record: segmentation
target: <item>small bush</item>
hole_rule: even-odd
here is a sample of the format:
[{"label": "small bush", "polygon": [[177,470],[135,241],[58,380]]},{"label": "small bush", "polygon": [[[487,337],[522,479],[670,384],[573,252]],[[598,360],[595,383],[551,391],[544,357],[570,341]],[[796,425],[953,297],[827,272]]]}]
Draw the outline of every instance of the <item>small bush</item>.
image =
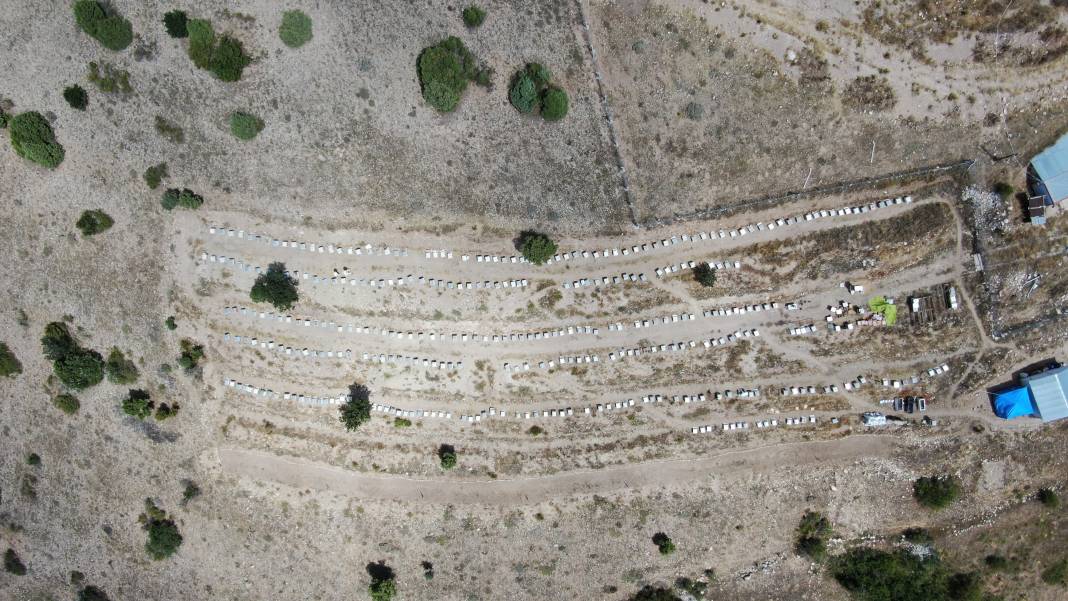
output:
[{"label": "small bush", "polygon": [[910,543],[927,545],[933,543],[933,537],[927,529],[919,527],[906,528],[902,533],[903,538]]},{"label": "small bush", "polygon": [[368,388],[360,384],[354,384],[350,386],[349,395],[349,399],[339,407],[339,419],[344,425],[347,431],[354,431],[370,419],[371,404],[369,400],[370,392]]},{"label": "small bush", "polygon": [[53,399],[53,404],[60,410],[69,415],[77,413],[80,408],[80,401],[74,396],[66,393],[57,395]]},{"label": "small bush", "polygon": [[540,435],[544,433],[544,429],[539,426],[535,425],[528,429],[527,433],[532,436],[536,436]]},{"label": "small bush", "polygon": [[1053,585],[1068,586],[1068,559],[1063,559],[1053,564],[1041,572],[1041,578],[1046,584]]},{"label": "small bush", "polygon": [[36,453],[30,453],[27,457],[27,464],[31,466],[38,466],[41,464],[41,460],[40,456]]},{"label": "small bush", "polygon": [[396,596],[396,587],[394,579],[384,579],[382,580],[372,580],[369,589],[370,597],[372,601],[390,601]]},{"label": "small bush", "polygon": [[151,414],[155,404],[151,400],[148,392],[140,389],[130,389],[127,396],[122,402],[122,409],[125,414],[132,416],[138,419],[143,420]]},{"label": "small bush", "polygon": [[10,120],[10,137],[12,146],[16,154],[20,157],[50,169],[58,167],[63,161],[65,154],[64,148],[56,139],[53,131],[47,120],[39,113],[31,111],[19,114]]},{"label": "small bush", "polygon": [[79,0],[73,5],[73,9],[76,23],[84,32],[107,48],[114,51],[120,51],[126,48],[132,43],[133,37],[132,27],[129,21],[116,15],[107,15],[102,5],[94,0]]},{"label": "small bush", "polygon": [[114,223],[113,219],[107,214],[101,210],[85,210],[74,225],[81,231],[84,236],[92,236],[103,232],[111,228]]},{"label": "small bush", "polygon": [[197,497],[202,493],[201,489],[197,485],[197,484],[191,481],[186,481],[183,493],[182,503],[186,504],[193,499]]},{"label": "small bush", "polygon": [[0,342],[0,377],[12,377],[23,372],[21,363],[7,345],[6,343]]},{"label": "small bush", "polygon": [[463,21],[467,27],[473,28],[482,25],[486,16],[486,12],[480,6],[472,5],[463,9],[462,14]]},{"label": "small bush", "polygon": [[195,368],[204,356],[204,350],[202,346],[189,339],[182,339],[180,342],[180,354],[178,362],[181,367],[187,371]]},{"label": "small bush", "polygon": [[1043,488],[1038,491],[1037,498],[1040,503],[1049,508],[1054,509],[1059,506],[1059,498],[1055,491],[1049,488]]},{"label": "small bush", "polygon": [[831,525],[827,518],[818,512],[806,511],[803,515],[798,525],[795,544],[795,550],[799,555],[806,556],[816,561],[822,561],[826,555],[826,539],[831,535]]},{"label": "small bush", "polygon": [[1002,181],[1000,181],[994,184],[993,189],[994,192],[999,195],[1003,202],[1008,202],[1012,200],[1016,192],[1015,188],[1013,186]]},{"label": "small bush", "polygon": [[394,427],[401,428],[406,428],[412,426],[412,421],[408,419],[400,417],[396,417],[394,420]]},{"label": "small bush", "polygon": [[557,121],[566,116],[569,106],[569,100],[567,94],[562,89],[555,87],[549,87],[542,97],[542,117],[548,121]]},{"label": "small bush", "polygon": [[117,93],[128,94],[132,93],[132,87],[130,84],[128,71],[120,69],[106,62],[90,62],[88,66],[88,80],[96,86],[99,91],[106,93]]},{"label": "small bush", "polygon": [[886,77],[870,75],[855,78],[846,87],[843,92],[842,101],[844,105],[855,110],[877,112],[889,110],[896,104],[896,96]]},{"label": "small bush", "polygon": [[252,140],[261,132],[264,127],[264,122],[259,118],[254,115],[243,112],[235,112],[230,115],[230,126],[232,134],[239,139],[245,141]]},{"label": "small bush", "polygon": [[438,456],[442,469],[449,470],[454,468],[457,463],[457,454],[455,449],[452,445],[442,444],[438,450]]},{"label": "small bush", "polygon": [[245,54],[241,42],[227,34],[217,38],[209,21],[202,19],[193,19],[188,21],[189,46],[188,53],[195,66],[211,72],[222,81],[231,82],[240,80],[244,69],[252,60]]},{"label": "small bush", "polygon": [[67,103],[74,109],[83,111],[86,109],[88,102],[88,95],[84,88],[78,85],[73,85],[64,89],[63,96]]},{"label": "small bush", "polygon": [[709,263],[705,262],[696,265],[693,271],[695,280],[702,286],[705,287],[710,288],[715,286],[717,276],[716,272]]},{"label": "small bush", "polygon": [[450,112],[455,109],[469,81],[475,78],[478,72],[475,58],[458,38],[450,36],[437,44],[423,49],[417,61],[417,71],[424,100],[440,112]]},{"label": "small bush", "polygon": [[7,572],[19,576],[27,574],[27,568],[13,549],[9,548],[4,555],[4,567]]},{"label": "small bush", "polygon": [[188,22],[187,14],[183,11],[179,10],[173,10],[165,14],[163,20],[167,33],[173,38],[185,38],[189,35],[187,26]]},{"label": "small bush", "polygon": [[514,77],[509,92],[509,101],[520,113],[527,114],[531,113],[537,108],[538,98],[537,88],[532,77],[524,72],[519,72]]},{"label": "small bush", "polygon": [[118,384],[130,384],[136,381],[139,376],[139,372],[134,362],[126,358],[122,351],[116,347],[113,347],[108,356],[105,366],[108,380],[113,383]]},{"label": "small bush", "polygon": [[178,206],[189,209],[197,209],[204,203],[203,198],[188,189],[172,189],[167,190],[163,195],[161,199],[161,205],[167,210],[171,210]]},{"label": "small bush", "polygon": [[662,532],[658,532],[652,537],[652,541],[658,548],[659,552],[663,555],[669,555],[675,552],[676,548],[675,545],[669,536]]},{"label": "small bush", "polygon": [[184,132],[181,127],[169,121],[160,115],[155,118],[155,129],[160,136],[173,142],[179,144],[184,142]]},{"label": "small bush", "polygon": [[557,245],[547,235],[531,231],[526,231],[520,234],[519,241],[519,248],[523,256],[529,261],[537,265],[541,265],[553,257],[557,250]]},{"label": "small bush", "polygon": [[915,499],[923,506],[933,509],[941,509],[947,507],[960,496],[961,488],[956,478],[947,475],[941,476],[921,477],[914,482],[913,491]]},{"label": "small bush", "polygon": [[183,539],[174,521],[167,516],[166,512],[158,508],[150,499],[145,500],[146,511],[139,516],[139,520],[143,525],[143,529],[148,532],[148,538],[145,547],[150,557],[155,560],[162,560],[174,554],[182,543]]},{"label": "small bush", "polygon": [[168,177],[168,169],[166,163],[160,163],[146,169],[143,176],[145,181],[149,188],[154,190],[161,184],[163,179]]},{"label": "small bush", "polygon": [[161,403],[155,410],[154,418],[158,421],[162,421],[170,418],[176,416],[180,408],[180,406],[176,403],[169,404],[167,403]]},{"label": "small bush", "polygon": [[278,310],[288,310],[298,301],[297,281],[287,273],[283,263],[276,262],[269,265],[267,271],[258,276],[250,292],[250,298],[255,302],[267,302],[273,305]]},{"label": "small bush", "polygon": [[170,316],[165,320],[165,324],[168,329],[173,331],[173,330],[177,329],[177,324],[174,316]]},{"label": "small bush", "polygon": [[291,48],[298,48],[309,42],[312,38],[312,20],[304,12],[297,10],[293,10],[284,12],[279,32],[280,37],[284,44]]}]

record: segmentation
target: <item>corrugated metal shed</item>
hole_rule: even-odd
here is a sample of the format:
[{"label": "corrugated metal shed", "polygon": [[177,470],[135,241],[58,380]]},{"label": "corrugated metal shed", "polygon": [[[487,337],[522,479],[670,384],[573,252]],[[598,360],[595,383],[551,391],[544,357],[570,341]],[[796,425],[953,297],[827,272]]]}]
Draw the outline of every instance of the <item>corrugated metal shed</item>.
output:
[{"label": "corrugated metal shed", "polygon": [[1060,367],[1029,377],[1028,384],[1035,405],[1041,418],[1045,422],[1068,418],[1068,367]]},{"label": "corrugated metal shed", "polygon": [[1031,165],[1038,177],[1044,185],[1049,196],[1054,203],[1068,198],[1068,133],[1058,139],[1054,144],[1037,155],[1031,160]]}]

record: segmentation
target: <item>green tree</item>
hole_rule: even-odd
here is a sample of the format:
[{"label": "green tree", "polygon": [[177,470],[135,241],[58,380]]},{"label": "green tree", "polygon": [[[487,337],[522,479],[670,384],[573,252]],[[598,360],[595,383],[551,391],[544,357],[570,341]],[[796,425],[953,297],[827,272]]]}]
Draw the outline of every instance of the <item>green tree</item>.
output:
[{"label": "green tree", "polygon": [[63,161],[65,154],[64,148],[56,139],[53,131],[47,120],[38,112],[31,111],[22,113],[11,119],[9,124],[11,144],[18,156],[50,169],[58,167]]},{"label": "green tree", "polygon": [[182,543],[183,539],[175,522],[167,516],[166,512],[158,508],[150,499],[145,499],[146,511],[139,518],[148,534],[148,538],[145,547],[150,557],[155,560],[162,560],[174,554]]},{"label": "green tree", "polygon": [[806,556],[816,561],[822,561],[826,555],[826,539],[831,535],[831,526],[827,518],[818,512],[806,511],[803,515],[798,525],[795,542],[795,551],[800,555]]},{"label": "green tree", "polygon": [[16,375],[22,373],[22,365],[15,355],[7,345],[6,343],[0,342],[0,377],[7,377]]},{"label": "green tree", "polygon": [[82,232],[83,236],[92,236],[103,232],[111,228],[114,223],[113,219],[106,213],[99,209],[83,211],[75,225]]},{"label": "green tree", "polygon": [[676,548],[675,545],[669,536],[662,532],[658,532],[652,536],[652,541],[658,548],[659,552],[663,555],[669,555],[675,552]]},{"label": "green tree", "polygon": [[348,431],[354,431],[370,419],[371,404],[369,399],[370,395],[369,389],[365,386],[361,384],[354,384],[350,386],[348,400],[339,407],[339,419]]},{"label": "green tree", "polygon": [[476,77],[478,71],[475,58],[458,38],[450,36],[437,44],[423,49],[417,61],[417,71],[421,86],[421,90],[425,101],[440,112],[450,112],[455,109],[469,81]]},{"label": "green tree", "polygon": [[196,67],[212,72],[221,81],[231,82],[240,80],[244,69],[252,60],[245,54],[241,42],[229,35],[217,37],[209,21],[202,19],[192,19],[187,22],[189,42],[188,54]]},{"label": "green tree", "polygon": [[557,87],[549,87],[542,97],[542,117],[548,121],[557,121],[566,116],[569,106],[569,101],[568,96],[565,91]]},{"label": "green tree", "polygon": [[86,109],[88,101],[88,95],[84,88],[76,84],[63,89],[63,97],[72,108],[83,111]]},{"label": "green tree", "polygon": [[232,134],[239,139],[245,141],[252,140],[261,132],[264,127],[264,122],[259,118],[254,115],[247,113],[238,111],[230,114],[230,126]]},{"label": "green tree", "polygon": [[156,189],[161,183],[163,178],[168,177],[168,169],[166,163],[160,163],[146,169],[143,176],[146,183],[150,189]]},{"label": "green tree", "polygon": [[463,21],[467,27],[473,28],[482,25],[486,16],[486,12],[480,6],[472,5],[463,9],[462,14]]},{"label": "green tree", "polygon": [[279,31],[280,37],[284,44],[291,48],[299,48],[311,40],[313,36],[312,31],[312,20],[304,12],[297,10],[293,10],[284,12]]},{"label": "green tree", "polygon": [[123,412],[138,419],[143,420],[151,415],[154,404],[151,400],[148,392],[140,389],[130,389],[127,396],[122,402],[122,406]]},{"label": "green tree", "polygon": [[547,235],[532,231],[525,231],[520,234],[518,241],[518,246],[523,256],[529,261],[537,265],[541,265],[553,257],[557,250],[557,245]]},{"label": "green tree", "polygon": [[442,444],[438,450],[438,455],[441,467],[446,470],[449,470],[455,467],[457,463],[457,454],[455,449],[452,445]]},{"label": "green tree", "polygon": [[716,285],[716,272],[709,263],[704,262],[695,266],[693,270],[695,280],[702,286],[710,288]]},{"label": "green tree", "polygon": [[179,10],[172,10],[164,15],[163,21],[167,32],[172,38],[185,38],[189,35],[187,26],[188,24],[188,18],[186,12]]},{"label": "green tree", "polygon": [[73,8],[76,23],[84,32],[107,48],[114,51],[120,51],[126,48],[132,43],[133,37],[132,27],[129,21],[117,15],[108,15],[101,4],[92,0],[80,0],[74,3]]},{"label": "green tree", "polygon": [[276,262],[269,265],[267,270],[258,276],[250,292],[250,299],[256,302],[267,302],[273,305],[278,310],[288,310],[298,301],[297,281],[287,273],[283,263]]},{"label": "green tree", "polygon": [[947,507],[959,497],[961,492],[960,482],[954,477],[949,475],[922,477],[914,481],[913,490],[914,497],[921,505],[933,509],[941,509]]},{"label": "green tree", "polygon": [[161,199],[161,205],[167,210],[171,210],[178,206],[189,209],[194,210],[200,207],[204,201],[201,196],[188,189],[180,189],[171,188],[164,193]]},{"label": "green tree", "polygon": [[104,376],[104,361],[99,353],[90,349],[79,348],[74,351],[55,361],[53,365],[54,371],[58,378],[66,385],[75,390],[81,390],[95,385],[101,382]]},{"label": "green tree", "polygon": [[80,407],[80,402],[74,395],[63,393],[53,397],[53,404],[62,411],[69,415],[76,414]]},{"label": "green tree", "polygon": [[4,567],[7,572],[19,576],[27,574],[27,568],[13,548],[8,548],[4,555]]}]

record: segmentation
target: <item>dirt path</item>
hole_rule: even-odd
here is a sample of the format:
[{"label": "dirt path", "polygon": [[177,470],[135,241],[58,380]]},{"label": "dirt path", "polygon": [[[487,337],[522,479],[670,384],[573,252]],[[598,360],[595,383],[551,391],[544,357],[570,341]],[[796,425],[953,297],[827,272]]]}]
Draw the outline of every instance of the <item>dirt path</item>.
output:
[{"label": "dirt path", "polygon": [[851,460],[859,457],[888,454],[897,443],[889,437],[854,435],[842,440],[787,443],[726,452],[712,456],[689,459],[645,462],[640,464],[594,471],[579,471],[543,477],[473,481],[411,478],[365,474],[315,462],[258,451],[222,447],[217,452],[224,471],[239,476],[276,482],[297,488],[313,488],[357,497],[418,503],[504,505],[533,504],[565,496],[610,492],[624,489],[656,487],[716,478],[728,479],[786,468]]}]

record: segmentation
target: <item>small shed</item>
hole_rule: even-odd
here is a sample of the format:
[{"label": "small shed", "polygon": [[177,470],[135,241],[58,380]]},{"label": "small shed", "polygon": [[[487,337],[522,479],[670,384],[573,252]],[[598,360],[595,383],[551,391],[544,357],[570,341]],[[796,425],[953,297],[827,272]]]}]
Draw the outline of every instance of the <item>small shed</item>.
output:
[{"label": "small shed", "polygon": [[1042,225],[1046,223],[1046,209],[1045,198],[1039,194],[1035,196],[1031,196],[1028,200],[1028,216],[1030,223],[1037,225]]}]

